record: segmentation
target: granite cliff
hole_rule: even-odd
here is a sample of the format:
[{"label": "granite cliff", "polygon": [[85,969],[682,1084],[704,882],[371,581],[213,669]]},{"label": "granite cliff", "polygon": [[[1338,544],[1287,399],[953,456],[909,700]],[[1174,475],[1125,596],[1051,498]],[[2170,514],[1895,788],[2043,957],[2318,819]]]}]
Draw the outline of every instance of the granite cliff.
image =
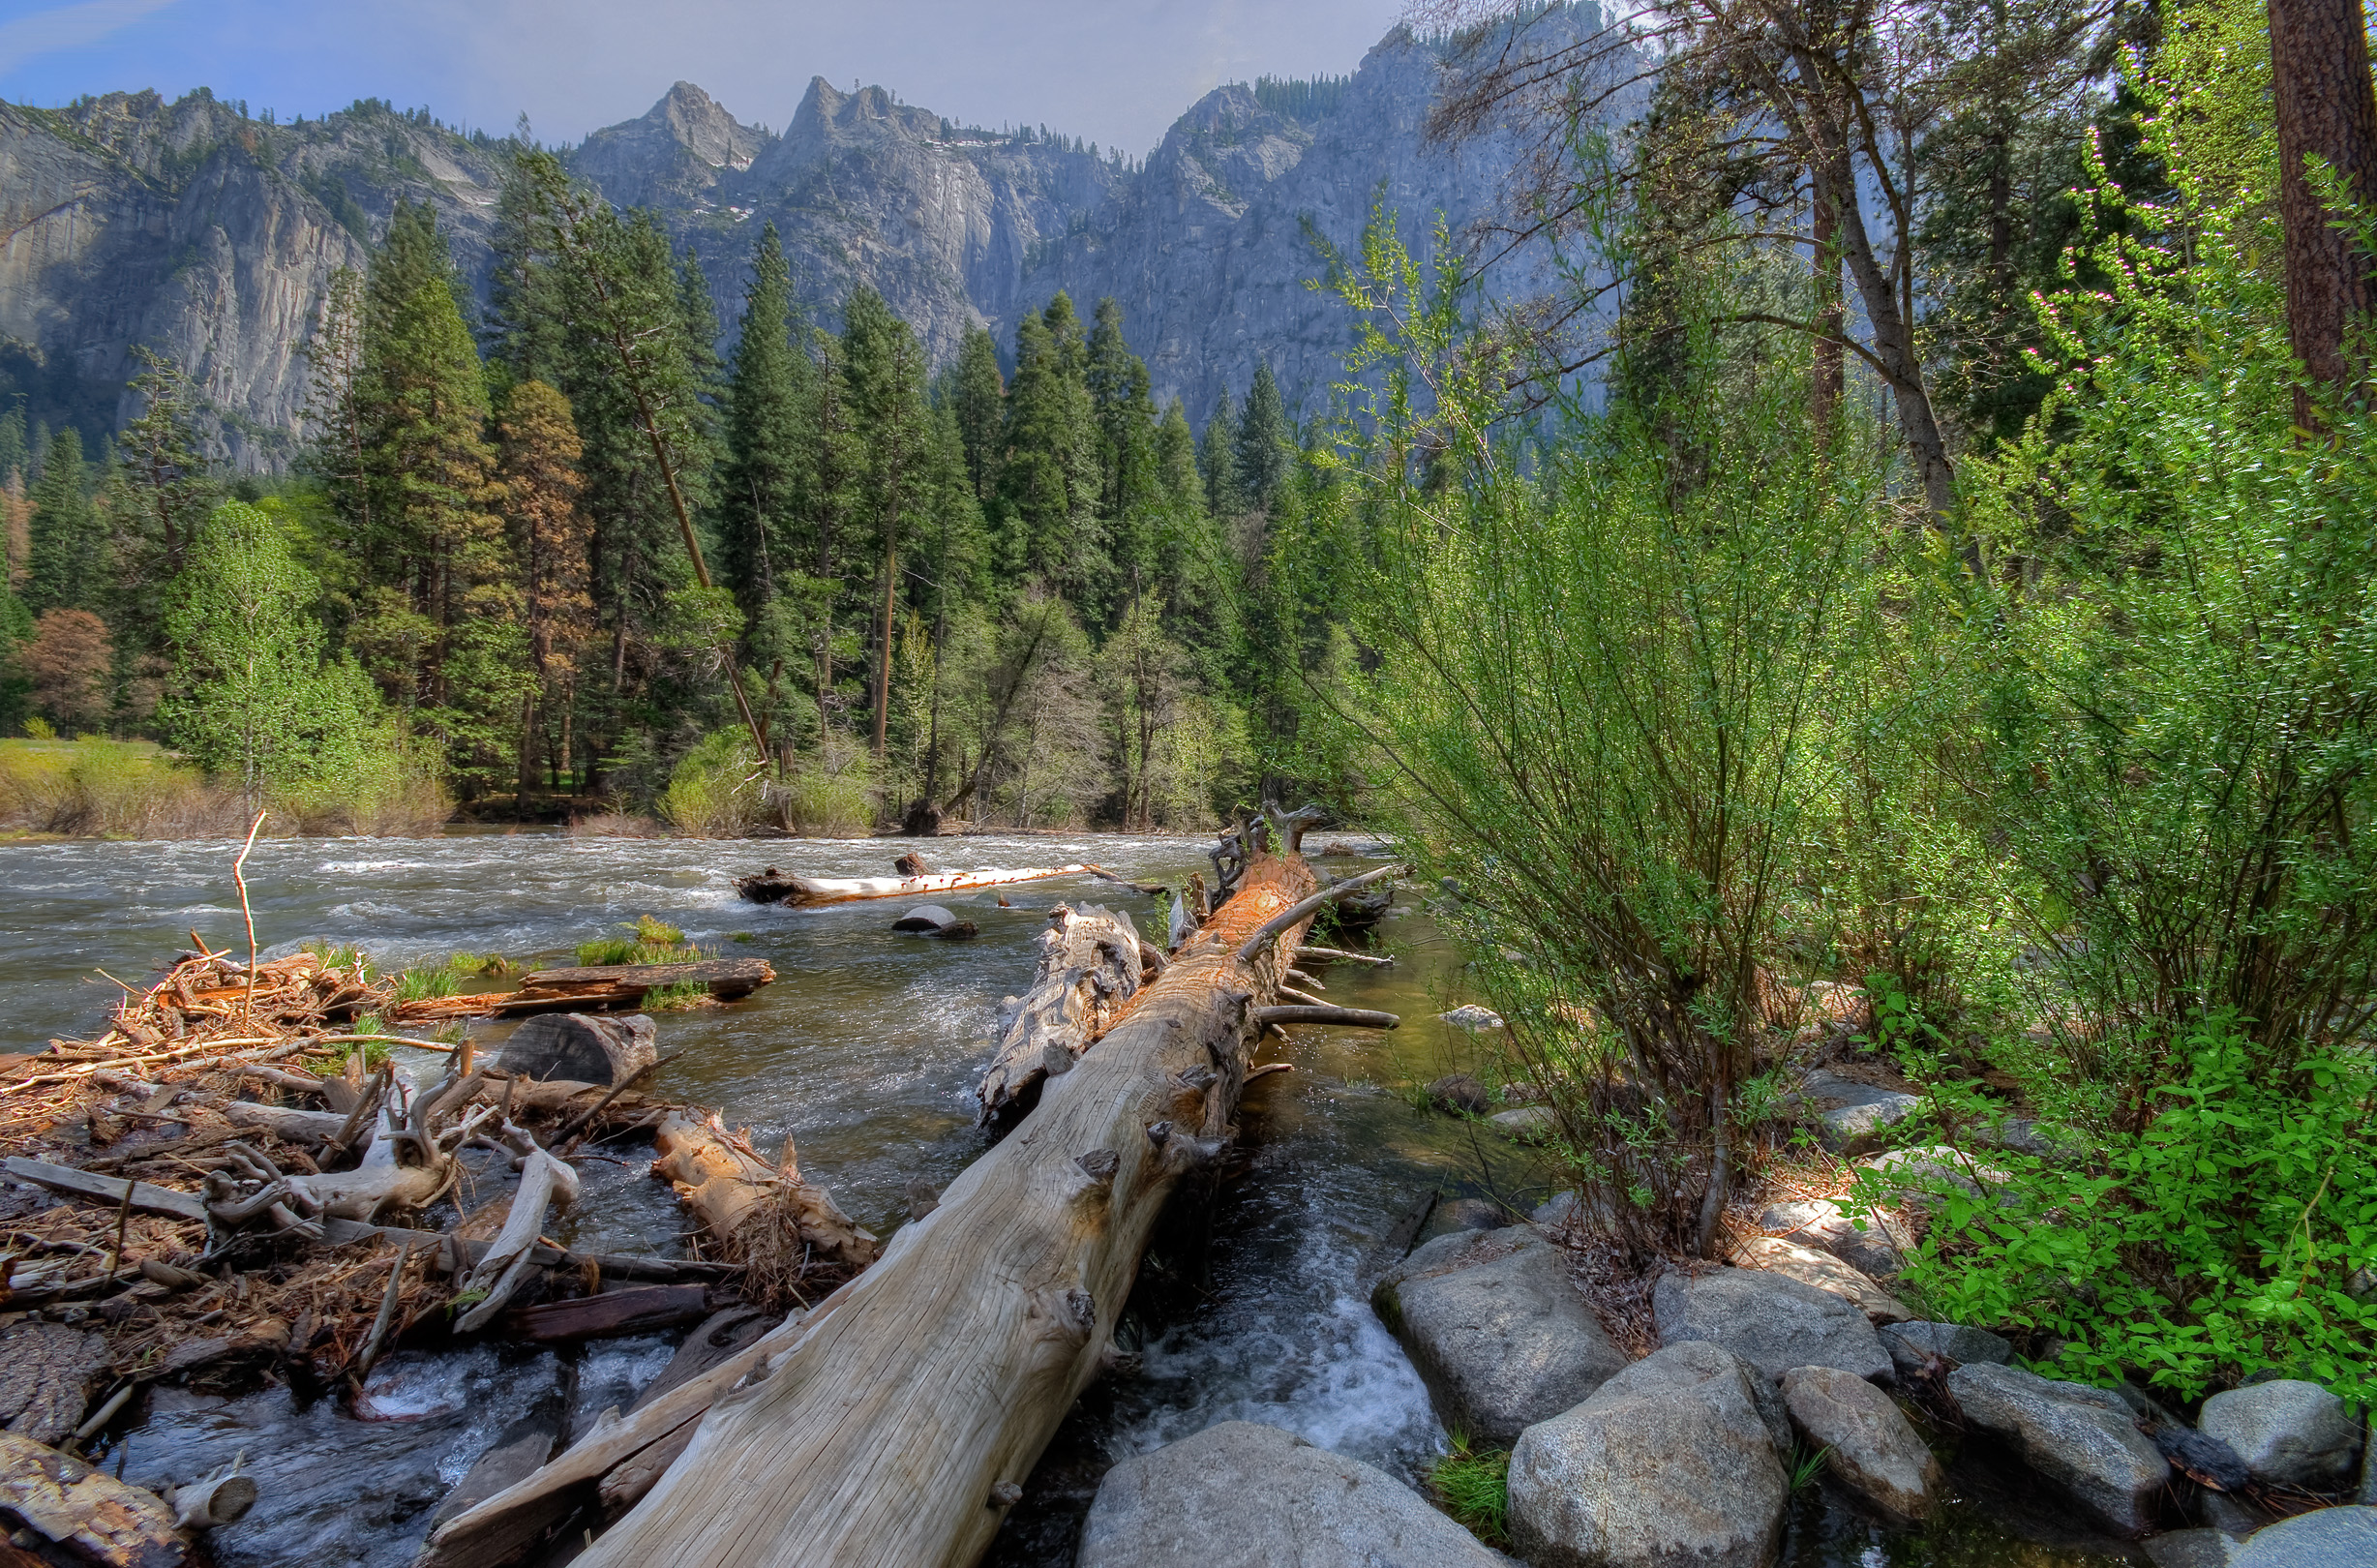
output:
[{"label": "granite cliff", "polygon": [[[870,285],[916,326],[936,362],[952,354],[968,325],[986,322],[1008,347],[1017,319],[1063,288],[1082,306],[1114,294],[1161,400],[1180,395],[1200,422],[1224,385],[1242,396],[1257,358],[1268,358],[1292,402],[1321,407],[1349,335],[1340,307],[1306,286],[1321,269],[1308,227],[1341,245],[1355,238],[1376,200],[1398,209],[1416,236],[1441,212],[1459,229],[1493,196],[1493,158],[1427,146],[1419,128],[1436,84],[1430,52],[1399,32],[1375,46],[1352,78],[1302,96],[1225,85],[1185,113],[1143,166],[1061,136],[961,128],[877,86],[846,93],[815,78],[781,134],[741,122],[692,83],[677,83],[644,117],[596,132],[567,154],[571,168],[617,204],[652,206],[704,263],[724,311],[737,310],[751,250],[764,224],[776,223],[815,317],[830,325],[852,287]],[[317,120],[272,125],[200,91],[169,105],[154,93],[111,94],[53,111],[0,105],[0,394],[24,393],[38,415],[102,435],[125,417],[135,344],[182,362],[215,407],[225,453],[244,467],[279,467],[295,447],[308,379],[303,350],[334,270],[359,264],[400,199],[436,206],[466,279],[481,286],[506,143],[369,101]]]}]

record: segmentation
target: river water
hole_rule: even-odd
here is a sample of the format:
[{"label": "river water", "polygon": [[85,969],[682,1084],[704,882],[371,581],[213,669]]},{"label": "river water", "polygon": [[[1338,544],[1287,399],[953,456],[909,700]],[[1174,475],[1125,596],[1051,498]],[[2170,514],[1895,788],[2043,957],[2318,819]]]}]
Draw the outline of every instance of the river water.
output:
[{"label": "river water", "polygon": [[[912,1180],[940,1187],[986,1148],[971,1101],[1001,999],[1029,981],[1035,938],[1060,901],[1120,907],[1156,936],[1154,902],[1108,882],[1055,881],[940,900],[980,928],[971,944],[895,935],[889,902],[803,912],[738,901],[731,879],[769,863],[820,874],[884,874],[900,847],[881,842],[708,842],[519,832],[411,840],[288,840],[258,843],[247,866],[259,945],[272,957],[310,940],[360,945],[386,970],[464,951],[570,962],[575,945],[653,915],[721,954],[767,958],[778,980],[737,1006],[661,1015],[658,1094],[718,1106],[767,1153],[793,1137],[804,1170],[880,1236],[905,1222]],[[1328,967],[1329,1000],[1401,1013],[1395,1032],[1303,1030],[1282,1059],[1297,1068],[1251,1084],[1241,1115],[1242,1152],[1208,1204],[1177,1206],[1152,1251],[1123,1330],[1139,1371],[1095,1387],[1059,1433],[991,1554],[1001,1568],[1066,1564],[1099,1473],[1115,1460],[1236,1417],[1274,1424],[1413,1480],[1445,1442],[1415,1372],[1367,1306],[1367,1278],[1395,1221],[1430,1191],[1528,1209],[1548,1192],[1528,1159],[1465,1125],[1413,1107],[1409,1087],[1467,1064],[1475,1042],[1432,1016],[1465,1000],[1459,958],[1421,913],[1398,910],[1380,932],[1395,968]],[[564,1401],[579,1428],[659,1372],[668,1342],[617,1342],[564,1357],[480,1349],[462,1356],[390,1358],[353,1408],[327,1400],[303,1408],[277,1388],[237,1401],[165,1390],[152,1396],[129,1440],[127,1480],[188,1480],[241,1454],[265,1493],[254,1516],[215,1538],[221,1563],[375,1568],[406,1562],[437,1501],[522,1408]],[[139,985],[196,931],[217,949],[246,945],[226,843],[0,845],[0,1051],[97,1032],[116,989],[100,970]],[[2106,1546],[2067,1534],[1983,1469],[1958,1469],[1960,1500],[1920,1535],[1883,1535],[1815,1488],[1799,1496],[1785,1555],[1793,1568],[2066,1568]],[[942,869],[1094,861],[1133,880],[1175,883],[1203,864],[1203,841],[1101,836],[943,839],[931,857]],[[683,1222],[666,1184],[647,1180],[634,1154],[594,1166],[559,1239],[602,1251],[673,1251]]]}]

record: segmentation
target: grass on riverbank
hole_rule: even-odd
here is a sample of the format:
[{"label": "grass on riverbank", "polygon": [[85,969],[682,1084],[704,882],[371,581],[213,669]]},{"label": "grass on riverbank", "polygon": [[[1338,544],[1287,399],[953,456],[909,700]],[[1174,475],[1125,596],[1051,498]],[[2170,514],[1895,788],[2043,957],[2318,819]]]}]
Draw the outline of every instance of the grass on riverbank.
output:
[{"label": "grass on riverbank", "polygon": [[[245,832],[252,807],[242,793],[205,776],[195,765],[152,742],[88,737],[74,740],[0,739],[0,835],[170,839],[237,837]],[[277,788],[266,791],[267,834],[419,836],[436,833],[451,813],[452,802],[436,780],[398,764],[360,780],[320,781],[302,788]]]},{"label": "grass on riverbank", "polygon": [[1507,1525],[1509,1451],[1474,1449],[1466,1434],[1456,1430],[1450,1433],[1451,1452],[1435,1462],[1426,1476],[1426,1484],[1434,1500],[1453,1519],[1489,1546],[1504,1550],[1509,1544]]}]

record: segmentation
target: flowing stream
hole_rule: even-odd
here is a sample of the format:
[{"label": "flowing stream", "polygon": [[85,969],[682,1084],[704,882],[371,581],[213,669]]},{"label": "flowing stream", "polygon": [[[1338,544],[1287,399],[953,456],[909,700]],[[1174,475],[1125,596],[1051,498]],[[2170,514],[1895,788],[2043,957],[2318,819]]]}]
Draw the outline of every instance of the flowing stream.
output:
[{"label": "flowing stream", "polygon": [[[823,874],[883,874],[900,847],[881,842],[716,842],[583,838],[532,831],[425,839],[262,841],[247,866],[258,941],[268,958],[309,940],[359,944],[388,970],[464,950],[549,962],[648,913],[723,954],[768,959],[778,980],[738,1005],[661,1015],[659,1094],[718,1106],[767,1153],[791,1135],[804,1169],[881,1236],[905,1222],[912,1180],[941,1187],[986,1148],[970,1098],[1002,998],[1029,981],[1035,937],[1060,901],[1122,907],[1155,937],[1155,903],[1123,887],[1082,879],[1030,884],[940,899],[981,932],[971,944],[894,935],[892,901],[800,911],[741,903],[730,880],[768,863]],[[1159,1233],[1124,1328],[1139,1371],[1095,1386],[1056,1437],[990,1555],[1003,1568],[1070,1563],[1079,1522],[1108,1463],[1229,1418],[1265,1421],[1413,1480],[1445,1443],[1417,1374],[1368,1307],[1366,1288],[1394,1222],[1430,1191],[1527,1209],[1548,1194],[1529,1159],[1454,1119],[1414,1108],[1408,1087],[1468,1063],[1475,1042],[1433,1016],[1462,1001],[1460,960],[1421,913],[1397,910],[1380,932],[1398,966],[1324,970],[1330,1001],[1400,1012],[1398,1032],[1300,1030],[1287,1071],[1251,1084],[1241,1116],[1242,1151],[1210,1206],[1174,1216]],[[243,1454],[264,1500],[213,1543],[221,1564],[390,1568],[407,1561],[443,1495],[516,1415],[541,1402],[564,1402],[576,1432],[659,1372],[671,1343],[655,1337],[561,1354],[502,1349],[390,1357],[357,1402],[300,1404],[283,1388],[233,1399],[160,1389],[106,1458],[135,1482],[187,1481]],[[98,1032],[120,979],[139,985],[196,931],[217,949],[246,946],[226,843],[0,845],[0,1052]],[[1799,1494],[1784,1559],[1794,1568],[2065,1568],[2119,1550],[2028,1514],[2023,1487],[1977,1466],[1957,1468],[1958,1500],[1920,1535],[1884,1535],[1814,1486]],[[1100,836],[943,839],[931,852],[941,869],[1095,862],[1135,880],[1175,882],[1203,863],[1204,841]],[[594,1164],[559,1240],[605,1251],[672,1251],[683,1223],[674,1199],[631,1149],[619,1164]]]}]

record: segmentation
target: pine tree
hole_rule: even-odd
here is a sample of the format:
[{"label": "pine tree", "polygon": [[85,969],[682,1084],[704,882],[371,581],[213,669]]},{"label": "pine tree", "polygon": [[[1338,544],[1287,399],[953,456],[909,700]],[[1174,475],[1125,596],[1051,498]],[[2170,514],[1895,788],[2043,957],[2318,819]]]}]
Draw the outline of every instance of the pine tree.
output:
[{"label": "pine tree", "polygon": [[1225,521],[1236,518],[1249,508],[1240,481],[1236,451],[1238,443],[1238,421],[1228,389],[1224,387],[1207,423],[1198,449],[1199,467],[1203,474],[1208,513],[1216,519]]},{"label": "pine tree", "polygon": [[1154,563],[1155,510],[1159,498],[1156,469],[1155,414],[1146,364],[1126,344],[1120,307],[1110,296],[1098,302],[1087,348],[1085,379],[1097,425],[1100,482],[1099,513],[1106,519],[1113,561],[1124,590],[1134,595]]},{"label": "pine tree", "polygon": [[158,635],[150,588],[170,579],[178,571],[186,544],[218,500],[219,487],[212,478],[194,425],[197,397],[178,364],[136,346],[133,351],[145,369],[130,385],[141,400],[142,410],[117,437],[122,465],[111,519],[117,531],[116,561],[123,586],[127,634],[135,647],[149,648]]},{"label": "pine tree", "polygon": [[1181,400],[1176,396],[1165,410],[1154,437],[1156,478],[1169,503],[1203,509],[1207,500],[1198,464],[1196,441]]},{"label": "pine tree", "polygon": [[1102,575],[1103,558],[1096,527],[1098,481],[1096,422],[1086,383],[1086,347],[1068,298],[1060,292],[1042,314],[1019,322],[1016,371],[1008,395],[1001,498],[1009,511],[1009,569],[1048,582],[1073,597]]},{"label": "pine tree", "polygon": [[69,425],[58,432],[42,457],[40,474],[30,493],[29,555],[22,597],[35,616],[52,609],[94,609],[102,607],[107,565],[104,525],[88,495],[88,476],[79,431]]},{"label": "pine tree", "polygon": [[580,670],[593,640],[592,605],[588,590],[591,524],[580,504],[582,445],[565,397],[548,383],[528,379],[510,389],[499,427],[501,482],[513,558],[518,562],[522,614],[533,684],[522,696],[518,753],[519,786],[524,807],[541,756],[554,788],[558,789],[558,769],[571,754],[573,701]]},{"label": "pine tree", "polygon": [[808,416],[810,363],[796,346],[800,331],[793,303],[791,276],[774,225],[763,230],[732,362],[727,402],[727,463],[721,477],[722,573],[744,611],[747,642],[754,663],[764,667],[786,652],[772,634],[778,569],[799,570],[799,562],[789,554],[797,529],[802,466],[801,426]]},{"label": "pine tree", "polygon": [[1267,363],[1258,364],[1243,413],[1236,428],[1234,447],[1235,467],[1246,508],[1267,512],[1286,475],[1294,450],[1294,437],[1276,380]]},{"label": "pine tree", "polygon": [[862,492],[878,571],[875,612],[874,752],[880,761],[887,750],[890,668],[897,627],[898,552],[925,498],[926,459],[929,437],[923,353],[911,331],[873,289],[860,288],[845,308],[844,347],[854,423],[866,458]]},{"label": "pine tree", "polygon": [[1004,462],[1003,437],[1007,389],[999,367],[995,343],[986,327],[970,326],[964,336],[953,375],[952,407],[963,444],[964,461],[977,498],[987,503],[996,492]]},{"label": "pine tree", "polygon": [[0,486],[5,486],[13,475],[22,482],[30,459],[25,416],[22,407],[18,406],[0,414]]}]

